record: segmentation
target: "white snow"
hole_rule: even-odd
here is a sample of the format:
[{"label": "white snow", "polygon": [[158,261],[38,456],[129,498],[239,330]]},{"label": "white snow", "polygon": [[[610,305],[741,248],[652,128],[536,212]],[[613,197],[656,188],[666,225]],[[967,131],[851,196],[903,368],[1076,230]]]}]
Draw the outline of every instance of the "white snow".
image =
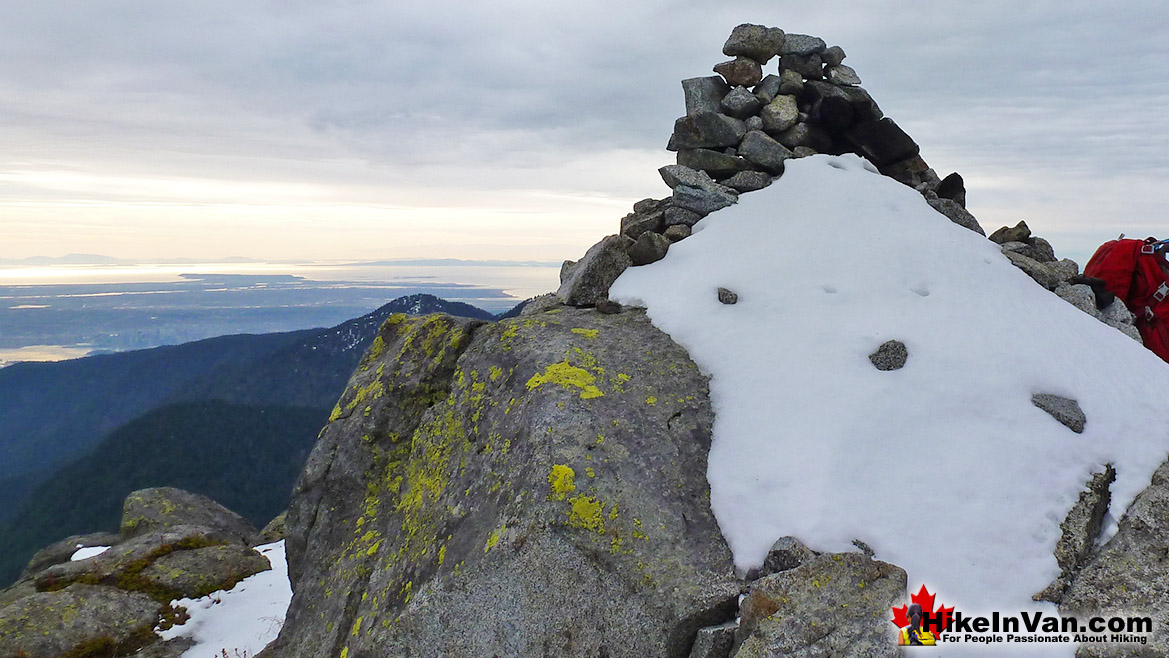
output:
[{"label": "white snow", "polygon": [[110,549],[110,546],[101,546],[85,547],[78,544],[78,550],[75,551],[70,558],[70,561],[79,561],[99,555]]},{"label": "white snow", "polygon": [[[915,191],[879,174],[858,156],[791,159],[779,181],[698,222],[694,234],[653,265],[628,269],[610,290],[613,300],[645,306],[653,323],[676,339],[709,376],[716,415],[709,467],[712,506],[740,569],[760,565],[774,539],[789,534],[820,551],[851,551],[854,537],[870,544],[880,558],[907,569],[911,592],[923,584],[965,615],[1038,609],[1056,615],[1055,606],[1030,601],[1060,572],[1052,553],[1063,519],[1091,474],[1110,461],[1117,469],[1111,513],[1118,518],[1169,452],[1169,366],[1142,346],[1041,288],[1004,258],[995,244],[935,213]],[[1077,399],[1088,418],[1084,433],[1077,435],[1031,404],[1031,395],[1042,391]],[[901,371],[880,372],[867,357],[890,338],[906,343],[910,359]],[[720,285],[739,294],[737,305],[722,305],[715,296]],[[1046,655],[1069,655],[1074,645],[1031,648]]]},{"label": "white snow", "polygon": [[221,658],[225,651],[227,656],[253,656],[275,639],[281,629],[292,594],[287,575],[284,540],[255,548],[269,559],[273,569],[252,576],[241,581],[231,590],[216,592],[199,599],[181,599],[173,601],[172,605],[186,607],[191,617],[185,624],[157,633],[165,639],[186,636],[194,638],[197,644],[182,654],[182,658]]}]

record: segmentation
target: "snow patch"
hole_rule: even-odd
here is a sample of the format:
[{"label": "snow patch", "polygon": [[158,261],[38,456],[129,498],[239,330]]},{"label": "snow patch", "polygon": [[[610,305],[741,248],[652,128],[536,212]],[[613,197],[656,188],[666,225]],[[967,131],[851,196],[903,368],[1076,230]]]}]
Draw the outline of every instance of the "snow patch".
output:
[{"label": "snow patch", "polygon": [[[1091,474],[1110,461],[1117,469],[1111,514],[1118,517],[1144,487],[1169,450],[1169,366],[1140,345],[1046,291],[1009,263],[994,243],[951,222],[928,206],[917,192],[881,175],[857,156],[818,156],[788,161],[785,174],[775,183],[704,219],[657,264],[627,269],[611,288],[612,300],[646,306],[651,321],[681,344],[711,379],[710,392],[716,414],[709,463],[712,507],[740,570],[759,566],[776,538],[792,534],[817,551],[849,551],[857,537],[872,546],[879,558],[907,569],[911,591],[923,584],[966,614],[1056,609],[1030,600],[1060,573],[1052,553],[1063,519]],[[1077,399],[1088,418],[1083,434],[1075,434],[1030,403],[1034,392]],[[876,371],[867,356],[889,339],[902,340],[910,353],[904,369]],[[739,293],[738,305],[718,303],[719,286]],[[1045,655],[1069,653],[1067,646],[1035,649]]]},{"label": "snow patch", "polygon": [[70,561],[81,561],[101,554],[110,549],[110,546],[100,546],[84,547],[78,544],[78,550],[75,551],[70,558]]}]

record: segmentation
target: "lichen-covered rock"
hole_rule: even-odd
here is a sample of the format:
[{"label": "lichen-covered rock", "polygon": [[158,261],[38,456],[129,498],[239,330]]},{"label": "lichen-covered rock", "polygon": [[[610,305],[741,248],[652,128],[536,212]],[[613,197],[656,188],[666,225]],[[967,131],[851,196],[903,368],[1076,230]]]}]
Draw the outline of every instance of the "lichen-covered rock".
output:
[{"label": "lichen-covered rock", "polygon": [[677,153],[677,164],[706,172],[711,176],[719,179],[728,178],[741,171],[751,170],[751,166],[749,161],[742,157],[708,149],[683,149]]},{"label": "lichen-covered rock", "polygon": [[714,113],[719,111],[721,100],[729,93],[730,88],[721,77],[716,75],[686,79],[681,81],[684,93],[686,114],[691,115],[702,113]]},{"label": "lichen-covered rock", "polygon": [[715,112],[699,112],[695,114],[689,114],[676,120],[672,141],[677,149],[719,148],[737,145],[746,132],[745,124],[740,120]]},{"label": "lichen-covered rock", "polygon": [[671,241],[662,234],[647,230],[640,235],[634,245],[630,248],[629,253],[633,266],[639,266],[648,264],[658,261],[665,257],[669,248]]},{"label": "lichen-covered rock", "polygon": [[266,544],[276,542],[285,538],[286,530],[286,523],[287,511],[284,511],[271,520],[261,531],[256,541],[257,544]]},{"label": "lichen-covered rock", "polygon": [[674,189],[673,198],[673,203],[676,208],[690,210],[703,216],[720,209],[732,205],[737,202],[737,194],[728,188],[716,189],[702,189],[683,186],[679,186]]},{"label": "lichen-covered rock", "polygon": [[1151,483],[1133,502],[1120,521],[1117,532],[1080,569],[1061,601],[1060,612],[1065,615],[1149,615],[1154,622],[1148,645],[1081,645],[1076,654],[1078,658],[1092,658],[1100,656],[1169,656],[1169,560],[1166,555],[1169,542],[1169,460],[1154,473]]},{"label": "lichen-covered rock", "polygon": [[586,253],[572,268],[556,293],[557,298],[565,304],[573,306],[590,306],[607,297],[609,288],[619,275],[632,264],[627,252],[633,241],[627,237],[615,235],[606,237],[589,249]]},{"label": "lichen-covered rock", "polygon": [[759,112],[763,123],[764,130],[769,133],[776,134],[780,133],[795,125],[798,119],[799,111],[795,97],[790,95],[777,95]]},{"label": "lichen-covered rock", "polygon": [[658,171],[664,182],[672,189],[682,185],[699,188],[707,188],[715,184],[714,180],[705,172],[681,165],[676,164],[661,167]]},{"label": "lichen-covered rock", "polygon": [[728,56],[746,56],[764,65],[782,49],[785,39],[785,35],[782,29],[752,24],[740,24],[733,29],[731,34],[723,46],[722,53]]},{"label": "lichen-covered rock", "polygon": [[672,242],[678,242],[690,236],[692,231],[690,226],[683,224],[676,224],[667,227],[663,235]]},{"label": "lichen-covered rock", "polygon": [[720,107],[724,113],[738,119],[746,119],[756,113],[764,103],[756,95],[742,86],[738,86],[723,98]]},{"label": "lichen-covered rock", "polygon": [[860,553],[822,554],[795,568],[770,575],[754,582],[740,607],[741,621],[736,636],[737,649],[731,654],[737,658],[761,658],[830,656],[837,658],[898,656],[894,628],[889,622],[891,607],[904,600],[907,575],[900,567],[872,559]]},{"label": "lichen-covered rock", "polygon": [[772,180],[772,176],[764,172],[748,171],[744,171],[736,174],[730,178],[723,181],[724,185],[733,189],[741,193],[759,190],[764,188],[771,184]]},{"label": "lichen-covered rock", "polygon": [[170,487],[161,487],[139,490],[131,493],[124,499],[121,526],[122,537],[128,539],[168,529],[175,526],[201,526],[218,530],[231,536],[241,543],[250,544],[257,535],[256,529],[244,518],[205,496]]},{"label": "lichen-covered rock", "polygon": [[748,57],[739,56],[734,59],[714,66],[714,71],[722,76],[731,87],[738,86],[754,86],[762,80],[763,75],[760,63]]},{"label": "lichen-covered rock", "polygon": [[782,173],[784,169],[784,161],[792,157],[791,151],[762,131],[749,131],[745,136],[738,150],[740,155],[761,168],[774,173]]},{"label": "lichen-covered rock", "polygon": [[988,236],[990,240],[999,244],[1004,244],[1010,242],[1027,242],[1031,236],[1031,232],[1026,222],[1021,220],[1015,227],[1001,227]]},{"label": "lichen-covered rock", "polygon": [[778,54],[787,54],[808,55],[825,52],[826,48],[826,42],[821,38],[809,35],[789,33],[785,35],[784,42]]},{"label": "lichen-covered rock", "polygon": [[105,586],[74,584],[60,591],[37,593],[0,609],[0,656],[30,658],[57,658],[66,654],[82,656],[113,655],[126,655],[158,638],[152,631],[159,617],[162,604],[145,595]]},{"label": "lichen-covered rock", "polygon": [[825,76],[829,83],[844,86],[851,86],[860,85],[862,81],[853,68],[846,65],[841,64],[839,65],[830,65],[825,68]]},{"label": "lichen-covered rock", "polygon": [[113,533],[100,532],[82,535],[75,535],[54,543],[40,550],[32,557],[22,573],[22,579],[33,576],[48,567],[68,561],[81,548],[104,546],[113,546],[121,541],[121,536]]},{"label": "lichen-covered rock", "polygon": [[191,550],[176,551],[157,558],[138,574],[140,578],[154,588],[170,593],[171,598],[198,598],[222,589],[230,589],[243,579],[271,568],[268,559],[250,547],[235,545],[223,545]]},{"label": "lichen-covered rock", "polygon": [[1003,254],[1017,267],[1038,283],[1049,290],[1054,290],[1061,282],[1059,274],[1051,267],[1013,251],[1004,251]]},{"label": "lichen-covered rock", "polygon": [[956,224],[982,235],[986,234],[974,216],[962,206],[955,201],[945,198],[935,198],[927,201],[930,206],[949,219]]},{"label": "lichen-covered rock", "polygon": [[442,315],[410,320],[399,316],[382,333],[384,354],[367,358],[341,402],[366,389],[365,406],[337,416],[325,429],[298,484],[288,516],[290,574],[295,594],[274,654],[289,658],[347,655],[666,656],[686,656],[698,629],[733,619],[738,585],[728,549],[710,509],[705,474],[712,419],[706,380],[681,348],[651,324],[640,309],[608,316],[585,309],[562,308],[478,327]]}]

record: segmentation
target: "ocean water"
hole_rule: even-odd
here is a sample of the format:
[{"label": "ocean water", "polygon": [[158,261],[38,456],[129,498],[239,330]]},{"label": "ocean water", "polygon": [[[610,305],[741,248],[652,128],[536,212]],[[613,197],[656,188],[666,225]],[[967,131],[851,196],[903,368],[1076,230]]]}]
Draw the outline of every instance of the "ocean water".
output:
[{"label": "ocean water", "polygon": [[275,332],[331,326],[371,311],[400,296],[421,293],[468,303],[493,313],[506,311],[522,300],[556,289],[560,266],[501,264],[424,262],[415,264],[311,263],[246,263],[225,263],[16,266],[0,267],[0,367],[21,361],[59,360],[95,353],[147,348],[230,334]]}]

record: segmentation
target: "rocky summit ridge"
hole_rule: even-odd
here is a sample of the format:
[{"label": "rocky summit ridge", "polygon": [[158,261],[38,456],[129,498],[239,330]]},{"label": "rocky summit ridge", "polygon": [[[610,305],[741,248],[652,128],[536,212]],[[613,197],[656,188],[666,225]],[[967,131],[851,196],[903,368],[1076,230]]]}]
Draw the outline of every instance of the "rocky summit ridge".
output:
[{"label": "rocky summit ridge", "polygon": [[[862,155],[883,174],[917,190],[942,217],[983,235],[966,202],[960,175],[939,176],[926,164],[916,143],[878,108],[839,48],[814,37],[746,23],[734,28],[713,75],[683,81],[686,114],[676,121],[668,148],[677,152],[677,163],[660,169],[671,195],[638,202],[619,228],[562,269],[560,290],[528,305],[519,316],[493,323],[439,314],[415,319],[397,313],[386,320],[343,393],[300,476],[286,520],[289,577],[295,592],[280,636],[262,655],[289,658],[401,656],[535,656],[714,658],[758,656],[896,656],[890,610],[906,601],[906,571],[878,559],[861,543],[857,552],[821,553],[794,537],[778,537],[761,568],[739,574],[712,511],[706,472],[714,418],[707,378],[679,345],[650,322],[644,310],[612,303],[607,291],[624,269],[659,261],[699,220],[783,175],[785,161],[818,153]],[[21,583],[0,595],[0,656],[131,655],[166,611],[176,580],[138,588],[153,564],[174,554],[153,554],[156,546],[246,553],[255,533],[207,505],[172,491],[135,496],[118,537],[72,538],[37,555]],[[1115,536],[1097,547],[1112,480],[1107,472],[1093,478],[1065,520],[1056,556],[1063,573],[1041,596],[1071,611],[1169,611],[1167,464],[1121,518]],[[1013,263],[1046,288],[1129,335],[1130,320],[1077,279],[1079,269],[1022,225],[990,235]],[[91,639],[26,645],[61,605],[107,611],[109,597],[124,597],[127,618],[95,620],[96,627],[130,629],[103,645],[106,653],[78,654]],[[1165,612],[1158,612],[1152,643],[1108,653],[1108,645],[1082,647],[1078,655],[1164,655],[1169,649]],[[111,542],[120,550],[83,568],[64,564],[72,546]],[[1070,427],[1077,422],[1075,400],[1046,398],[1034,402]],[[905,363],[904,345],[887,344],[871,357],[875,368],[894,371]],[[156,519],[180,507],[196,510],[166,522]],[[719,290],[721,303],[737,303],[735,291]]]}]

